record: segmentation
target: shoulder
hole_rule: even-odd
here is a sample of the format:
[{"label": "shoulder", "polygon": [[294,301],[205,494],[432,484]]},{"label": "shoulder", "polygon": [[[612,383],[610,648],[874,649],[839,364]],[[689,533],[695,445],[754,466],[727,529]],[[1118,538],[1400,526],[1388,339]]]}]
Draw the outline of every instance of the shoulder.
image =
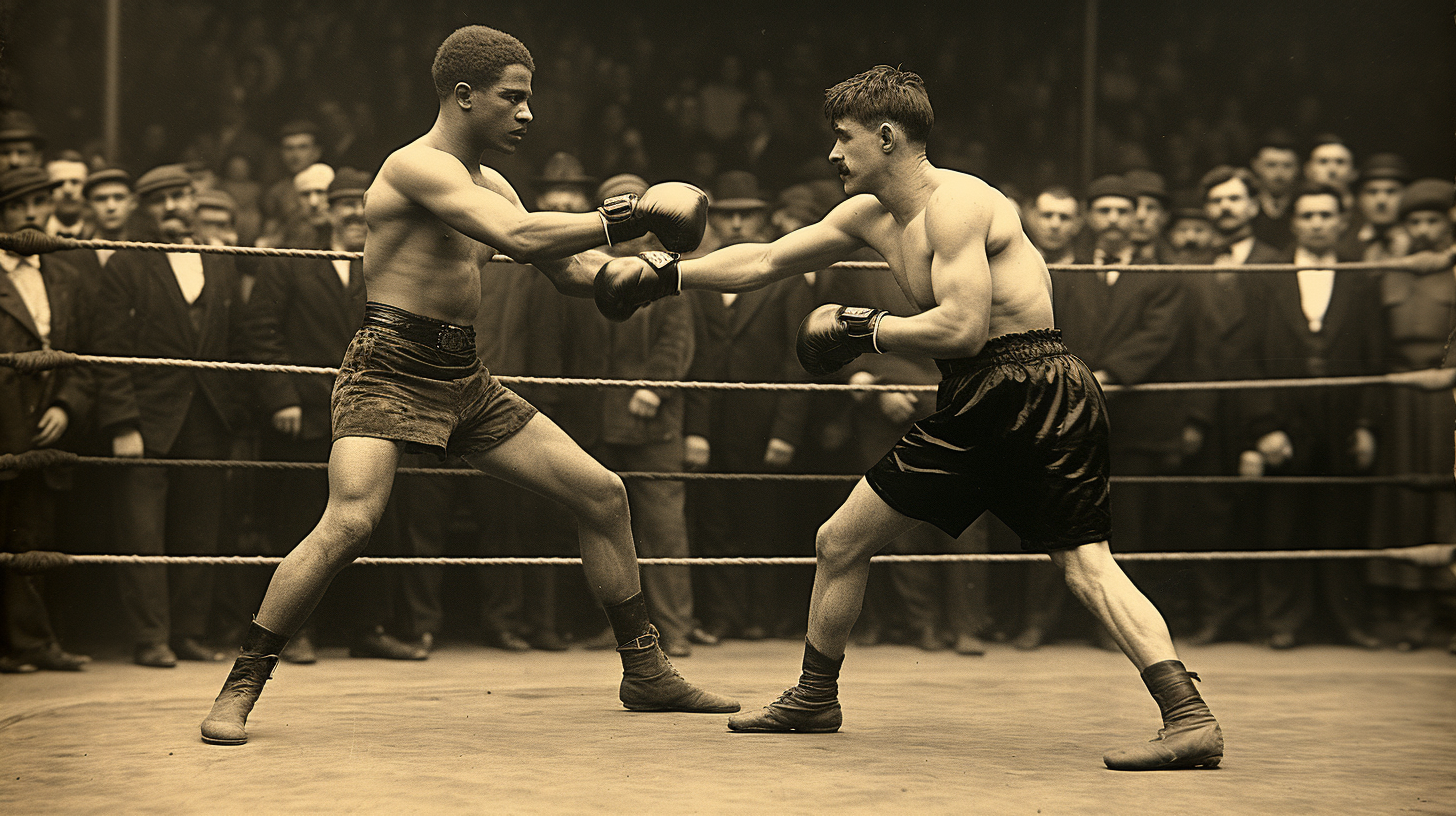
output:
[{"label": "shoulder", "polygon": [[988,232],[992,222],[999,217],[1014,217],[1015,213],[1008,200],[1001,193],[979,178],[955,171],[943,170],[938,178],[938,185],[927,201],[925,213],[927,235],[934,242],[939,238],[948,238],[964,235],[967,230],[977,233]]},{"label": "shoulder", "polygon": [[823,220],[841,228],[862,228],[874,220],[885,216],[889,213],[875,196],[868,194],[856,194],[839,203],[827,214]]}]

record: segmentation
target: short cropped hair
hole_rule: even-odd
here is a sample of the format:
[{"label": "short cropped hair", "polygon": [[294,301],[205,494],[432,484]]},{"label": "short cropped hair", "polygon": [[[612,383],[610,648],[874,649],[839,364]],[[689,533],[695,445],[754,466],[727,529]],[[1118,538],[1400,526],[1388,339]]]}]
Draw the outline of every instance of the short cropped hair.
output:
[{"label": "short cropped hair", "polygon": [[909,139],[922,144],[926,142],[934,121],[934,114],[921,76],[882,64],[827,89],[823,115],[831,122],[845,118],[871,129],[882,121],[888,120],[901,126]]},{"label": "short cropped hair", "polygon": [[484,89],[497,81],[508,66],[518,64],[534,73],[535,67],[530,53],[521,42],[509,34],[485,26],[473,25],[458,29],[447,37],[437,51],[432,67],[432,76],[438,98],[443,100],[451,95],[457,83],[464,82],[477,89]]},{"label": "short cropped hair", "polygon": [[1199,183],[1199,189],[1200,199],[1206,201],[1210,190],[1231,180],[1238,179],[1243,183],[1250,198],[1256,197],[1263,190],[1263,186],[1255,175],[1248,168],[1223,165],[1214,168],[1204,175]]},{"label": "short cropped hair", "polygon": [[1291,197],[1291,212],[1295,201],[1304,197],[1327,196],[1333,197],[1336,202],[1337,212],[1345,213],[1345,192],[1342,188],[1325,183],[1306,182],[1297,186]]}]

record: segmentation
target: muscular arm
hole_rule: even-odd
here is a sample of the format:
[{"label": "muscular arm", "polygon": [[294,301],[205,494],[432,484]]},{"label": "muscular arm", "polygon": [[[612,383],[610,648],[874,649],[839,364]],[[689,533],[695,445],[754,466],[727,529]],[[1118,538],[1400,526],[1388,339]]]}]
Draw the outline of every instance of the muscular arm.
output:
[{"label": "muscular arm", "polygon": [[790,233],[771,243],[745,243],[722,248],[700,258],[681,261],[679,266],[682,276],[682,288],[706,289],[723,292],[742,292],[761,288],[777,280],[821,269],[845,257],[865,244],[857,235],[855,224],[867,207],[877,206],[858,197],[841,204],[821,221]]},{"label": "muscular arm", "polygon": [[991,272],[986,248],[992,214],[992,203],[960,187],[942,187],[932,198],[925,212],[925,228],[931,257],[931,279],[936,305],[920,314],[908,317],[885,316],[880,322],[876,339],[881,350],[923,355],[943,359],[975,355],[985,343],[989,332],[991,300]]},{"label": "muscular arm", "polygon": [[415,145],[395,153],[381,169],[381,176],[393,189],[427,210],[446,225],[522,263],[551,262],[601,245],[606,242],[604,228],[599,213],[527,212],[503,177],[491,171],[483,178],[487,186],[478,185],[462,163],[450,154],[421,145]]}]

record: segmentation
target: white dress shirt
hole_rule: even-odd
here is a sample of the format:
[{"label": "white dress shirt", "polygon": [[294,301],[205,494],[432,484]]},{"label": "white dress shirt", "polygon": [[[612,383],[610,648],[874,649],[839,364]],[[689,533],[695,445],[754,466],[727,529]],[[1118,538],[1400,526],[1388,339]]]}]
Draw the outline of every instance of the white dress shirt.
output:
[{"label": "white dress shirt", "polygon": [[[1297,272],[1302,309],[1312,332],[1320,332],[1331,298],[1336,272],[1332,269],[1302,269]],[[1301,247],[1295,250],[1294,260],[1295,264],[1335,264],[1337,260],[1334,252],[1316,254]]]},{"label": "white dress shirt", "polygon": [[51,324],[51,312],[48,297],[39,267],[39,259],[35,256],[22,256],[7,251],[0,254],[0,264],[18,291],[21,298],[32,318],[42,341],[42,348],[50,349],[49,339]]}]

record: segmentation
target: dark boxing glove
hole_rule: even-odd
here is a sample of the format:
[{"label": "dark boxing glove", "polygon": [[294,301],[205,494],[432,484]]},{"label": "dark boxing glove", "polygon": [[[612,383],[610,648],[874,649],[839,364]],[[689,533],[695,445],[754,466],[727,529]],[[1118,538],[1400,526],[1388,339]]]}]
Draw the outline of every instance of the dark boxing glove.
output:
[{"label": "dark boxing glove", "polygon": [[680,294],[681,281],[678,263],[680,257],[676,252],[654,252],[613,259],[602,266],[594,278],[594,298],[600,312],[609,319],[618,322],[625,321],[639,308],[663,297]]},{"label": "dark boxing glove", "polygon": [[827,304],[814,309],[802,322],[797,336],[797,354],[803,368],[811,374],[822,376],[835,372],[861,354],[880,351],[875,337],[880,319],[889,312],[883,310]]},{"label": "dark boxing glove", "polygon": [[681,182],[665,182],[649,187],[641,197],[629,193],[607,199],[598,210],[602,218],[609,246],[640,237],[651,231],[668,251],[680,253],[690,252],[699,246],[706,229],[708,202],[706,193],[693,185]]}]

